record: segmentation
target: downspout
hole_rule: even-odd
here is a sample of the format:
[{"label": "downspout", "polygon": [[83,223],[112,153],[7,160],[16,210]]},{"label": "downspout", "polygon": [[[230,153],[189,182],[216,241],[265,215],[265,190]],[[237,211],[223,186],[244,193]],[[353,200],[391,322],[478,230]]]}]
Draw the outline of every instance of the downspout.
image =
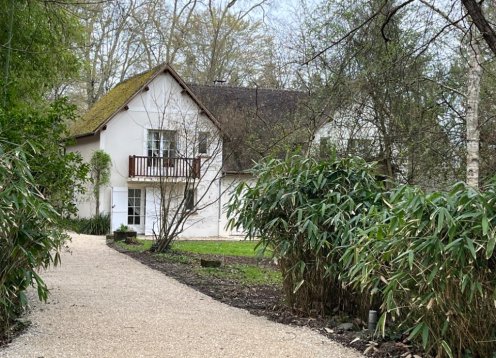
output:
[{"label": "downspout", "polygon": [[217,236],[220,237],[221,226],[222,222],[222,205],[223,207],[222,200],[222,180],[225,176],[225,175],[224,171],[219,178],[218,191],[219,204],[218,207],[218,221]]}]

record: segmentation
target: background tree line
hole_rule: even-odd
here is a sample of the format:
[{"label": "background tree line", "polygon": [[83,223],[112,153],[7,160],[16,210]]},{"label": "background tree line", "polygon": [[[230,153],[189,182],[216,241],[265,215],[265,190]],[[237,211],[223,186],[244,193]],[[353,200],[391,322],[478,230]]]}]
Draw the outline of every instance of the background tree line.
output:
[{"label": "background tree line", "polygon": [[[320,123],[310,123],[313,130],[325,121],[334,121],[336,126],[350,127],[364,122],[376,129],[376,144],[380,152],[372,158],[380,162],[388,175],[401,181],[436,188],[466,177],[467,170],[474,173],[473,183],[488,177],[494,172],[492,123],[494,109],[491,102],[494,73],[494,54],[491,50],[491,34],[480,33],[479,27],[490,26],[495,12],[485,3],[476,6],[486,23],[479,24],[473,21],[474,9],[472,1],[437,2],[433,0],[352,2],[313,0],[299,0],[285,6],[269,0],[249,1],[223,1],[177,0],[170,2],[155,0],[111,0],[97,3],[88,2],[78,5],[74,13],[84,31],[84,45],[78,50],[83,66],[78,78],[64,89],[84,110],[121,80],[164,62],[171,63],[188,82],[212,84],[217,81],[230,85],[303,90],[311,95],[312,101],[308,112],[313,114],[301,120],[309,123],[315,121],[315,114],[326,108]],[[480,165],[480,179],[477,171],[473,163]],[[478,103],[475,113],[473,103]]]}]

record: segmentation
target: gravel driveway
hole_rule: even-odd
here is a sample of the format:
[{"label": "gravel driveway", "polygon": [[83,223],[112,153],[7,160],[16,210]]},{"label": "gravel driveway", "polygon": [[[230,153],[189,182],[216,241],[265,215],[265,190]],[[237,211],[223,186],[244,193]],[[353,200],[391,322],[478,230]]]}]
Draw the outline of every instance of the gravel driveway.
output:
[{"label": "gravel driveway", "polygon": [[33,300],[33,310],[28,318],[33,324],[25,333],[4,349],[0,349],[0,357],[28,357],[32,358],[71,357],[280,357],[339,357],[354,358],[363,356],[308,329],[277,324],[216,301],[107,247],[103,237],[74,235],[70,247],[72,254],[66,253],[62,255],[62,266],[42,274],[51,290],[51,295],[47,305]]}]

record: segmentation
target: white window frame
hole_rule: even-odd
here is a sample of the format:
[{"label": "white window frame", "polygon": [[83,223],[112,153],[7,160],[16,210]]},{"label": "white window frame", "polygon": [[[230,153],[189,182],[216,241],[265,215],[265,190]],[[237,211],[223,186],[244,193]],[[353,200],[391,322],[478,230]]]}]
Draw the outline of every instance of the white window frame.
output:
[{"label": "white window frame", "polygon": [[147,155],[149,157],[157,157],[172,158],[176,157],[177,153],[177,131],[173,130],[161,130],[149,129],[147,132],[147,145],[146,143]]},{"label": "white window frame", "polygon": [[[128,188],[128,202],[127,221],[127,225],[139,226],[142,225],[143,210],[142,203],[142,196],[143,194],[141,189],[132,188]],[[139,193],[138,197],[135,193]],[[136,209],[138,209],[137,213],[136,215]],[[131,209],[133,213],[131,215]]]}]

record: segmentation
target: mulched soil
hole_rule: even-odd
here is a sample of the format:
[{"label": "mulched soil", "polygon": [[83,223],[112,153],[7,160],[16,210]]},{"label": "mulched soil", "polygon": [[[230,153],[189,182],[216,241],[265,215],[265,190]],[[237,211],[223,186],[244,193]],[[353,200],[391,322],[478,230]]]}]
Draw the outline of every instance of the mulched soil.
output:
[{"label": "mulched soil", "polygon": [[[130,252],[122,249],[109,240],[108,245],[116,250],[125,254],[156,270],[160,271],[169,276],[217,300],[232,306],[244,309],[255,315],[262,316],[279,323],[301,326],[305,326],[318,331],[326,337],[374,357],[415,357],[412,348],[398,337],[398,341],[373,339],[365,328],[365,322],[341,315],[329,317],[306,317],[298,314],[285,305],[281,287],[274,285],[246,285],[237,281],[199,274],[200,259],[220,260],[223,265],[238,264],[250,264],[277,269],[269,259],[258,260],[254,258],[192,254],[183,252],[179,253],[170,252],[170,255],[177,255],[178,260],[167,259],[162,257],[158,259],[155,255],[149,252]],[[342,322],[349,322],[354,324],[354,331],[344,331],[337,328]],[[189,258],[190,263],[181,263],[180,256]],[[416,352],[417,357],[421,357],[420,353]]]}]

